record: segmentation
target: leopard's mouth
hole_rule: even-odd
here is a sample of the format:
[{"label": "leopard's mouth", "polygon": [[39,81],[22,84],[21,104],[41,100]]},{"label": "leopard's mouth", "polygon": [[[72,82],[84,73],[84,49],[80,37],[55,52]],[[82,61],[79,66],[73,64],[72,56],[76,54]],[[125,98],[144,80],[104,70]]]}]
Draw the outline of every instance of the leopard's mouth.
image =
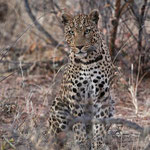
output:
[{"label": "leopard's mouth", "polygon": [[86,49],[86,50],[88,54],[94,51],[96,51],[96,47],[95,46],[91,46]]},{"label": "leopard's mouth", "polygon": [[96,47],[95,46],[91,46],[87,48],[85,48],[82,50],[81,50],[78,52],[76,54],[77,57],[84,57],[88,56],[91,52],[96,51]]}]

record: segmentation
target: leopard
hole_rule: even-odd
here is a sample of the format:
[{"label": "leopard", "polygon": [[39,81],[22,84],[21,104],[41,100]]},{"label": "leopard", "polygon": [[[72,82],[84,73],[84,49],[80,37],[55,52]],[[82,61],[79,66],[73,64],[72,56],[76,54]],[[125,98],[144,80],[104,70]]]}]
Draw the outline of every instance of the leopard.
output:
[{"label": "leopard", "polygon": [[109,118],[113,116],[114,109],[113,100],[111,94],[111,89],[113,81],[114,73],[114,66],[110,54],[109,49],[106,43],[105,38],[101,30],[98,25],[99,19],[99,11],[94,9],[88,14],[81,14],[73,15],[69,13],[62,13],[62,22],[64,26],[65,39],[68,45],[69,49],[69,61],[65,68],[62,81],[60,85],[60,89],[50,108],[50,117],[49,121],[50,127],[50,132],[52,136],[56,139],[62,133],[66,133],[70,130],[73,134],[73,140],[80,150],[108,150],[109,146],[105,142],[109,127],[109,125],[97,122],[94,120]]}]

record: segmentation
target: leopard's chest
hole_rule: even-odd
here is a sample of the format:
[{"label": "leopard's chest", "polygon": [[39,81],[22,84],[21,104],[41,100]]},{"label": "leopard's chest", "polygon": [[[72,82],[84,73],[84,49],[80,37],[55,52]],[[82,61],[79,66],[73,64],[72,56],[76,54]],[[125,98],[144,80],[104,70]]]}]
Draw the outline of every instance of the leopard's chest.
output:
[{"label": "leopard's chest", "polygon": [[70,93],[72,97],[70,97],[74,100],[79,101],[87,101],[88,99],[92,100],[96,100],[100,95],[100,94],[108,88],[108,80],[107,73],[103,70],[102,69],[97,67],[98,66],[94,66],[94,67],[83,69],[83,68],[79,71],[77,72],[72,74],[73,76],[72,80],[71,78],[71,83],[72,83],[70,87],[69,86]]}]

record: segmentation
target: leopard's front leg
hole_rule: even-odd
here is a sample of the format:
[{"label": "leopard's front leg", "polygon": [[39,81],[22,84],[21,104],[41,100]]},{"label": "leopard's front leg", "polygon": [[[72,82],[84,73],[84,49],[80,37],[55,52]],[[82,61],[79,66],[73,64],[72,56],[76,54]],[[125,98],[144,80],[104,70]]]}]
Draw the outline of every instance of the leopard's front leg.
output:
[{"label": "leopard's front leg", "polygon": [[[107,133],[110,126],[106,125],[108,124],[97,123],[93,123],[92,128],[93,137],[92,142],[92,150],[109,150],[109,147],[105,144],[106,138]],[[105,96],[98,100],[94,106],[93,104],[93,111],[94,117],[92,118],[97,119],[108,118],[112,116],[112,112],[113,108],[111,101],[111,98],[109,94],[107,93],[105,93]]]}]

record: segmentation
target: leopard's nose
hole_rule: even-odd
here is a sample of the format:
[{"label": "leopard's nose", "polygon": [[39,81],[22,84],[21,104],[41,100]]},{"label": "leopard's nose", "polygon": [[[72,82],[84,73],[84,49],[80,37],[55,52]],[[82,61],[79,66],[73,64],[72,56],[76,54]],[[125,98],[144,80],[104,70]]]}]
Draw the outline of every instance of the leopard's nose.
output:
[{"label": "leopard's nose", "polygon": [[83,46],[75,46],[80,50],[85,46],[81,45]]}]

